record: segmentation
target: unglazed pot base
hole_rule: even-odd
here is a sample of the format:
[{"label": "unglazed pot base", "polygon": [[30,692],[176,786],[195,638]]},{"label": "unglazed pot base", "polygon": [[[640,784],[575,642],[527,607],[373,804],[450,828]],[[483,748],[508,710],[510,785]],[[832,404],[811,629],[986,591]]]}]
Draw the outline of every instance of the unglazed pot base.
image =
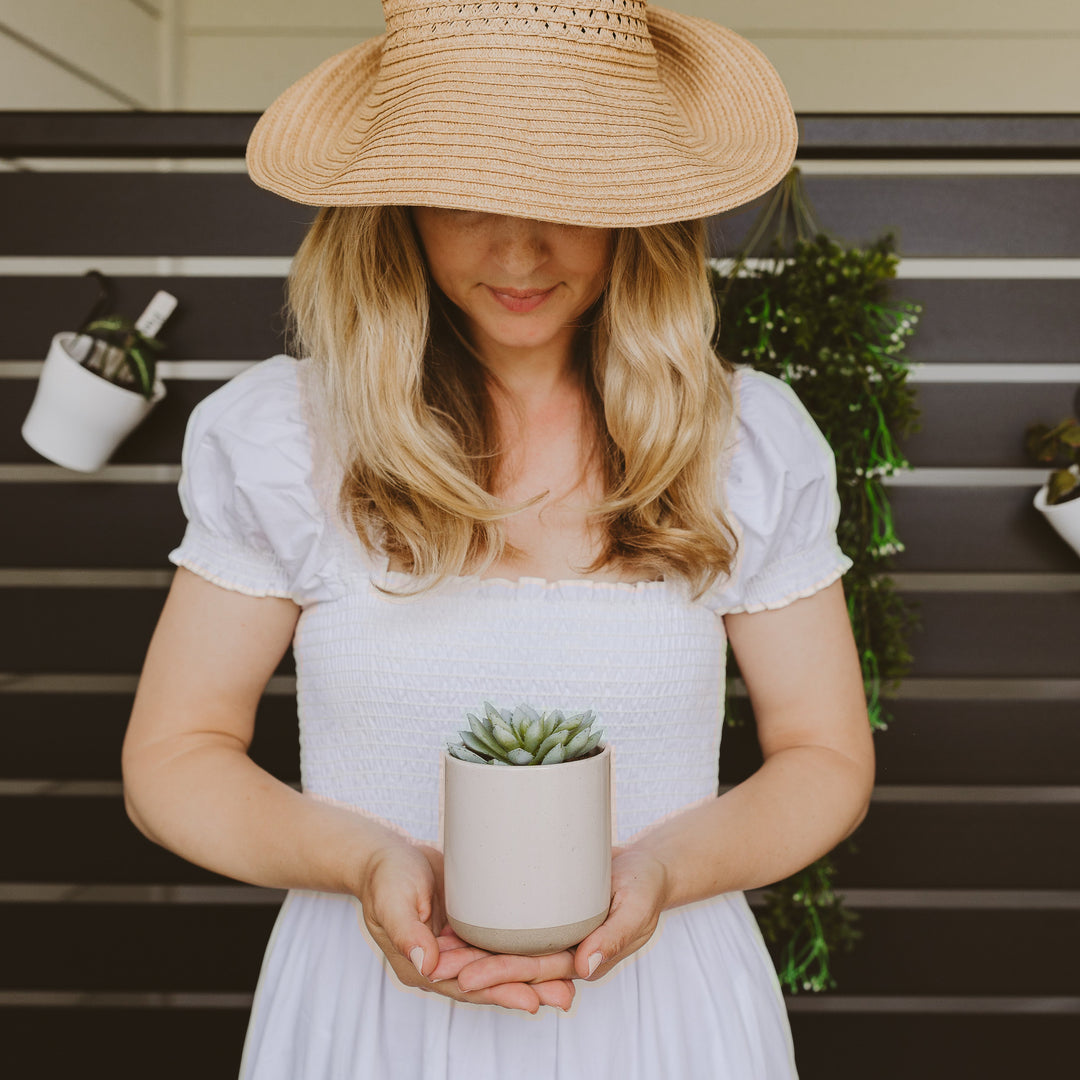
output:
[{"label": "unglazed pot base", "polygon": [[595,916],[576,922],[552,927],[525,929],[503,929],[475,926],[448,916],[449,925],[461,939],[475,946],[494,953],[533,956],[559,952],[577,945],[590,933],[604,922],[608,914],[606,910]]}]

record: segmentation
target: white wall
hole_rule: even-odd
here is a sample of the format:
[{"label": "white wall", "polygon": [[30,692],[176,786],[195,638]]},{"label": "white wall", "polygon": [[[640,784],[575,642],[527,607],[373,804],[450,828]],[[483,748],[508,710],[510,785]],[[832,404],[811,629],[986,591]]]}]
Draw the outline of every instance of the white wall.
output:
[{"label": "white wall", "polygon": [[[667,0],[663,6],[714,19],[739,31],[759,45],[779,68],[798,111],[885,111],[1080,112],[1080,1],[1065,0],[907,0],[895,5],[887,0]],[[183,58],[180,66],[181,98],[187,108],[259,110],[267,106],[277,93],[324,58],[382,30],[381,4],[372,0],[183,0]]]},{"label": "white wall", "polygon": [[[885,0],[666,0],[666,6],[728,24],[758,44],[777,65],[799,112],[949,112],[1080,112],[1080,1],[1069,0],[905,0],[897,6]],[[0,0],[0,108],[178,108],[221,110],[262,110],[281,89],[325,58],[383,30],[379,0]]]},{"label": "white wall", "polygon": [[0,0],[0,109],[111,109],[158,108],[162,97],[162,7],[172,0]]}]

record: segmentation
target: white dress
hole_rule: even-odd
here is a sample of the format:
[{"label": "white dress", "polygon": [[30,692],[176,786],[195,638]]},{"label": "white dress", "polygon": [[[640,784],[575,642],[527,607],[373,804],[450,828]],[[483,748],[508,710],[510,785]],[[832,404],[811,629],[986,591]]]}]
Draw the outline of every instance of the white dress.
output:
[{"label": "white dress", "polygon": [[[387,599],[371,583],[401,581],[336,522],[327,470],[315,465],[303,404],[303,363],[279,355],[255,365],[206,398],[192,413],[184,445],[180,496],[189,524],[182,543],[168,558],[225,588],[256,596],[290,597],[303,608],[294,639],[303,789],[314,796],[362,808],[431,844],[439,841],[439,753],[467,711],[487,700],[506,706],[526,699],[539,707],[595,707],[616,750],[616,818],[620,843],[657,819],[716,794],[725,684],[725,613],[773,609],[822,589],[851,567],[835,540],[839,508],[832,451],[793,392],[780,380],[743,368],[733,379],[740,421],[725,460],[724,497],[741,539],[735,572],[695,602],[678,582],[617,583],[462,578],[413,600]],[[594,985],[581,982],[570,1014],[542,1006],[537,1016],[457,1002],[399,984],[363,928],[356,900],[342,895],[292,891],[284,902],[265,955],[240,1070],[245,1080],[784,1080],[797,1076],[785,1006],[773,966],[743,892],[733,892],[665,913],[651,942]]]}]

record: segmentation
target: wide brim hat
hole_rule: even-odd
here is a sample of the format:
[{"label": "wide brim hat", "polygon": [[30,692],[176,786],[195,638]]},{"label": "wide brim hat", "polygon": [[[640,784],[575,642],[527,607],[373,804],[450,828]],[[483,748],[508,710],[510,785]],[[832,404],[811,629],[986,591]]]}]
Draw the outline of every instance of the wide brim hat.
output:
[{"label": "wide brim hat", "polygon": [[779,183],[791,167],[797,146],[797,123],[781,78],[762,52],[738,33],[707,20],[650,7],[640,0],[588,0],[587,7],[509,2],[450,4],[408,0],[383,0],[387,32],[331,57],[283,92],[256,123],[247,146],[247,166],[255,183],[292,201],[313,206],[394,204],[435,206],[491,212],[574,225],[619,227],[655,224],[715,215],[749,202]]}]

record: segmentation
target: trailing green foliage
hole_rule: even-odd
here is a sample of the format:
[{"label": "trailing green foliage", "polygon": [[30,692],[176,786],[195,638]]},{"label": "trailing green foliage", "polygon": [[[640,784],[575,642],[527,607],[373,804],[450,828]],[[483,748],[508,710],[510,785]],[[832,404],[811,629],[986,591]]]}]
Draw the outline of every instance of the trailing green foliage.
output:
[{"label": "trailing green foliage", "polygon": [[1057,465],[1048,478],[1046,502],[1050,505],[1061,504],[1080,497],[1080,476],[1077,471],[1080,464],[1080,423],[1074,417],[1067,417],[1052,427],[1042,422],[1030,425],[1025,434],[1025,449],[1030,459],[1038,463]]},{"label": "trailing green foliage", "polygon": [[[920,306],[892,301],[887,293],[899,262],[891,234],[864,248],[844,247],[824,234],[815,222],[797,169],[793,169],[751,231],[749,242],[731,267],[715,267],[714,285],[721,314],[717,346],[723,356],[778,377],[793,387],[834,451],[841,510],[837,540],[854,563],[843,579],[866,691],[869,720],[874,731],[886,728],[890,717],[883,704],[883,691],[895,689],[912,664],[907,639],[918,620],[886,574],[891,556],[903,549],[881,479],[910,466],[897,444],[918,427],[918,413],[903,351],[918,322]],[[851,947],[858,936],[854,916],[831,887],[835,869],[828,855],[770,890],[761,924],[766,937],[780,950],[780,981],[792,992],[836,986],[829,967],[830,953]],[[731,694],[735,665],[729,656],[728,714],[734,724],[745,722],[744,703]],[[765,241],[765,254],[748,261]]]},{"label": "trailing green foliage", "polygon": [[450,754],[462,760],[480,764],[507,765],[548,765],[571,761],[588,756],[597,748],[603,735],[603,729],[591,730],[596,718],[592,710],[566,717],[558,709],[541,714],[526,704],[519,705],[513,710],[499,710],[485,701],[483,717],[467,714],[468,730],[459,731],[459,741],[446,743]]},{"label": "trailing green foliage", "polygon": [[110,356],[107,350],[97,365],[85,365],[117,385],[134,387],[150,401],[153,397],[154,391],[156,358],[154,354],[165,347],[158,339],[146,335],[136,328],[132,321],[123,316],[112,315],[89,322],[80,332],[97,338],[118,351]]}]

